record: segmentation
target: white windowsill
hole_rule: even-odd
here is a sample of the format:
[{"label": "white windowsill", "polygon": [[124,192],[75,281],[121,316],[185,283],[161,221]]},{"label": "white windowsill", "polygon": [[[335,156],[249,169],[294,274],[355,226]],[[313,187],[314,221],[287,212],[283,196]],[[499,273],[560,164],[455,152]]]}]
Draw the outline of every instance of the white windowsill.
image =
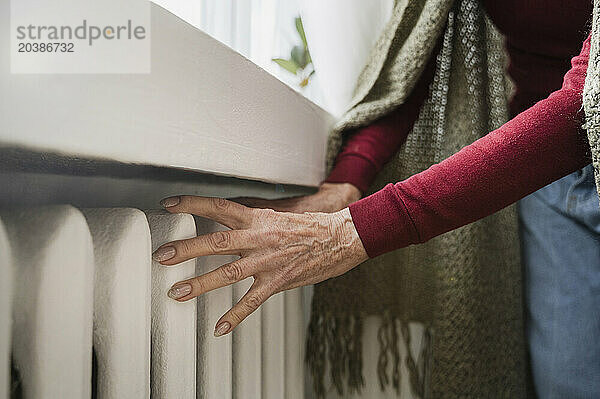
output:
[{"label": "white windowsill", "polygon": [[[97,158],[120,162],[170,167],[276,183],[316,186],[324,177],[327,132],[334,120],[330,115],[242,56],[157,5],[152,4],[152,73],[144,75],[11,75],[7,63],[2,61],[0,79],[0,147],[15,147],[82,158]],[[0,51],[7,56],[8,37],[4,36],[0,43]]]}]

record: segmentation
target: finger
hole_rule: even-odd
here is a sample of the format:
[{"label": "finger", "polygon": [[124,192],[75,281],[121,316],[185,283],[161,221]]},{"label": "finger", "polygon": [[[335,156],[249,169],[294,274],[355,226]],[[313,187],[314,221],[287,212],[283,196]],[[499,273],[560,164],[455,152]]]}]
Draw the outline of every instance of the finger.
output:
[{"label": "finger", "polygon": [[188,239],[174,241],[161,245],[153,254],[153,259],[158,262],[164,265],[174,265],[190,259],[202,256],[215,255],[236,255],[240,256],[242,252],[256,248],[260,239],[260,234],[253,230],[228,230],[224,231],[220,231]]},{"label": "finger", "polygon": [[215,221],[233,229],[246,227],[250,224],[252,216],[252,210],[240,204],[222,198],[191,196],[184,195],[180,196],[166,198],[161,201],[161,205],[170,213],[188,213],[207,218]]},{"label": "finger", "polygon": [[249,277],[253,275],[257,267],[256,261],[249,258],[243,258],[224,265],[214,270],[203,275],[179,282],[173,285],[169,291],[168,296],[181,302],[191,299],[215,289],[227,286]]},{"label": "finger", "polygon": [[235,306],[220,318],[216,325],[214,333],[215,337],[230,333],[235,328],[247,317],[259,308],[271,295],[264,289],[257,288],[255,283]]}]

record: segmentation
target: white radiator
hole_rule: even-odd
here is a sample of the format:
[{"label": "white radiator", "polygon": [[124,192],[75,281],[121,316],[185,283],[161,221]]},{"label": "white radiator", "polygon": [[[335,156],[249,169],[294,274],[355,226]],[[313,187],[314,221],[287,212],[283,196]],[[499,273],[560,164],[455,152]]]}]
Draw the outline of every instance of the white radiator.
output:
[{"label": "white radiator", "polygon": [[[248,289],[248,281],[212,292],[186,303],[177,303],[166,296],[167,289],[175,282],[209,270],[227,261],[230,257],[203,258],[168,267],[153,263],[150,251],[167,241],[188,238],[220,228],[215,223],[185,215],[172,215],[162,211],[143,212],[129,208],[77,209],[71,206],[44,206],[31,209],[5,209],[1,211],[0,237],[2,280],[0,309],[2,318],[0,340],[2,398],[7,397],[7,388],[17,391],[25,398],[142,398],[304,398],[303,336],[304,320],[300,290],[291,291],[274,297],[230,335],[218,338],[213,337],[214,322]],[[12,388],[8,385],[12,364]],[[12,302],[12,323],[9,310]]]}]

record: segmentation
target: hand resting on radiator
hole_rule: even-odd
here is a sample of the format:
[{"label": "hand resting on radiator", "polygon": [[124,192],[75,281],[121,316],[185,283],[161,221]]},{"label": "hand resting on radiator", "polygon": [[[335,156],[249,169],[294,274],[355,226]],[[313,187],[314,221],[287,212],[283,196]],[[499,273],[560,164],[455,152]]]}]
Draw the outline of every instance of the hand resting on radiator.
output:
[{"label": "hand resting on radiator", "polygon": [[216,325],[215,336],[219,336],[230,332],[271,296],[279,292],[306,285],[313,284],[341,275],[369,258],[356,231],[348,207],[334,213],[290,213],[264,209],[251,208],[226,199],[186,196],[165,198],[161,203],[170,213],[188,213],[213,220],[232,229],[163,244],[154,252],[153,258],[167,267],[196,257],[215,255],[239,255],[239,259],[200,276],[174,284],[168,294],[171,298],[181,301],[187,301],[212,290],[227,286],[250,277],[255,278],[252,286],[236,305],[220,318]]}]

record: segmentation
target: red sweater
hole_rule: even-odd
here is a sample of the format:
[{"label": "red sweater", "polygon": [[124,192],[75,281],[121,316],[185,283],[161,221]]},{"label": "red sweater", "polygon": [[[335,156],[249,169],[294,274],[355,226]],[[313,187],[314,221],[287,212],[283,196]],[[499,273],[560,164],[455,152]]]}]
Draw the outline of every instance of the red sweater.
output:
[{"label": "red sweater", "polygon": [[[570,1],[554,0],[538,1],[508,0],[500,2],[490,0],[485,2],[488,13],[505,36],[510,59],[509,73],[515,82],[517,89],[511,104],[512,115],[525,110],[500,128],[477,141],[441,163],[400,183],[390,184],[380,191],[351,205],[350,209],[355,225],[369,256],[373,257],[391,250],[426,241],[433,237],[491,214],[546,185],[588,164],[590,160],[586,136],[583,130],[582,94],[589,52],[589,37],[580,53],[573,61],[569,71],[569,58],[578,53],[592,9],[591,1],[584,0]],[[431,62],[407,103],[373,124],[354,133],[337,159],[336,165],[326,182],[351,182],[364,193],[379,171],[404,142],[416,119],[433,74],[433,62]],[[549,97],[536,103],[557,88]]]}]

